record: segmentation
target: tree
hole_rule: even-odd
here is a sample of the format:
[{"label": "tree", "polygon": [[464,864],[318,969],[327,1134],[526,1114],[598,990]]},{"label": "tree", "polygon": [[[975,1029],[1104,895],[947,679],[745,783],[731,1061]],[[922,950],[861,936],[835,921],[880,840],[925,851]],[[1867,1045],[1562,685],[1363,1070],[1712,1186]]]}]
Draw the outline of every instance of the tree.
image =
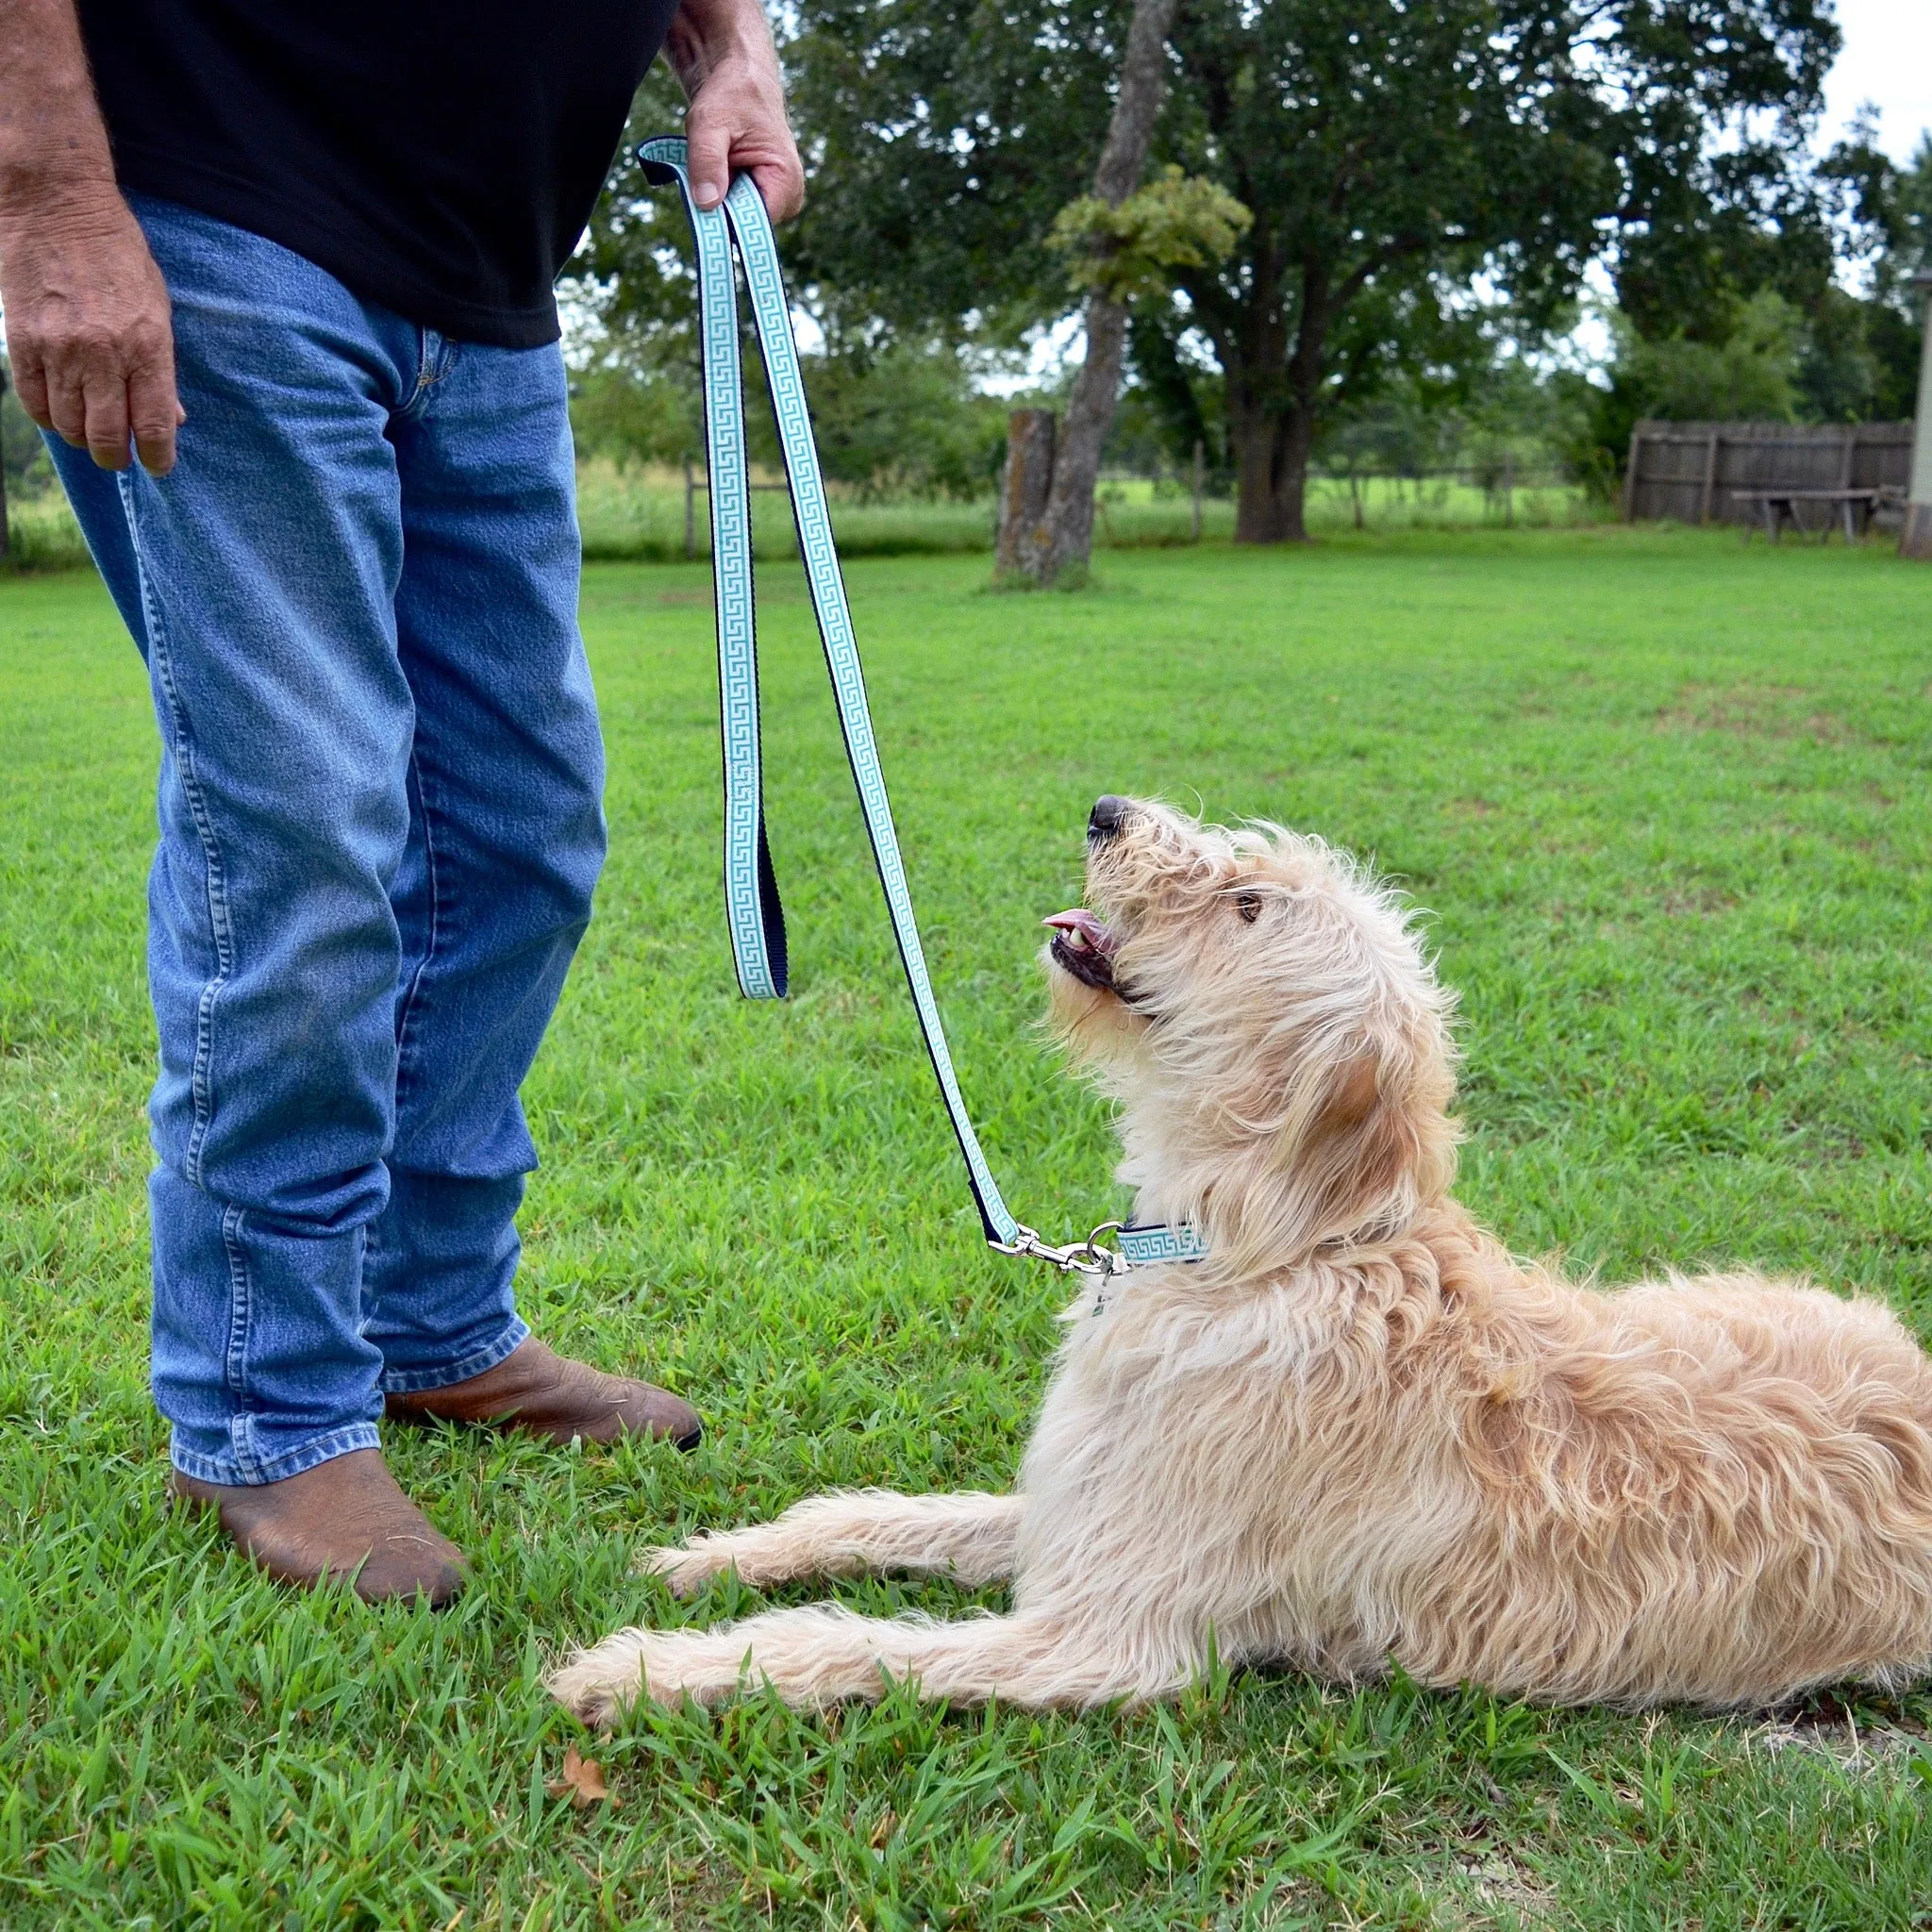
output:
[{"label": "tree", "polygon": [[[1002,563],[1047,583],[1086,571],[1091,559],[1094,487],[1120,386],[1128,318],[1127,291],[1108,276],[1125,239],[1115,228],[1120,211],[1139,184],[1166,84],[1166,41],[1179,0],[1135,0],[1117,94],[1088,203],[1084,221],[1063,209],[1056,233],[1065,242],[1080,246],[1091,270],[1084,314],[1085,356],[1070,393],[1063,424],[1053,448],[1044,520],[1038,533],[1003,530]],[[1015,457],[1027,446],[1016,439]]]},{"label": "tree", "polygon": [[796,285],[834,327],[918,333],[931,328],[1010,345],[1032,325],[1068,313],[1076,298],[1049,238],[1056,216],[1091,180],[1110,117],[1113,83],[1124,63],[1128,0],[798,0],[795,33],[782,49],[810,182],[804,216],[780,238]]},{"label": "tree", "polygon": [[[623,146],[564,288],[581,324],[571,416],[579,452],[629,463],[700,460],[704,447],[694,271],[688,221],[677,200],[647,185],[634,153],[639,142],[682,123],[682,98],[661,68],[654,68],[635,98]],[[954,331],[883,331],[832,308],[824,350],[801,358],[824,474],[860,492],[966,496],[983,495],[995,473],[1004,426],[999,405],[976,392]],[[762,363],[747,325],[743,366],[748,442],[757,460],[775,464],[779,456]]]},{"label": "tree", "polygon": [[1691,246],[1689,228],[1650,235],[1625,254],[1624,305],[1612,317],[1616,347],[1607,388],[1587,388],[1587,426],[1572,459],[1607,482],[1624,458],[1634,423],[1642,417],[1844,422],[1901,420],[1913,414],[1920,358],[1921,318],[1909,277],[1932,258],[1932,136],[1924,140],[1912,162],[1901,168],[1876,147],[1874,129],[1861,117],[1812,175],[1782,182],[1774,221],[1745,221],[1735,206],[1704,225],[1701,245]]},{"label": "tree", "polygon": [[1932,132],[1922,136],[1910,162],[1901,167],[1876,147],[1875,127],[1861,114],[1821,172],[1841,189],[1840,225],[1851,233],[1853,257],[1868,286],[1861,298],[1831,288],[1813,328],[1814,342],[1804,379],[1821,416],[1900,420],[1913,415],[1920,370],[1923,301],[1910,285],[1913,275],[1932,266]]},{"label": "tree", "polygon": [[[1253,214],[1253,225],[1224,264],[1179,272],[1171,313],[1134,330],[1135,358],[1204,341],[1223,376],[1229,455],[1239,478],[1238,535],[1251,541],[1301,537],[1307,464],[1327,422],[1371,397],[1420,347],[1455,341],[1479,276],[1533,325],[1574,294],[1587,262],[1615,246],[1632,304],[1694,302],[1713,247],[1774,233],[1837,38],[1824,0],[1185,0],[1171,38],[1176,63],[1153,157],[1216,182]],[[890,319],[1007,329],[1071,306],[1042,245],[1073,169],[1099,151],[1098,114],[1127,9],[1035,0],[948,7],[936,0],[803,0],[792,59],[817,180],[800,247],[824,296]],[[1719,150],[1713,134],[1757,131]]]}]

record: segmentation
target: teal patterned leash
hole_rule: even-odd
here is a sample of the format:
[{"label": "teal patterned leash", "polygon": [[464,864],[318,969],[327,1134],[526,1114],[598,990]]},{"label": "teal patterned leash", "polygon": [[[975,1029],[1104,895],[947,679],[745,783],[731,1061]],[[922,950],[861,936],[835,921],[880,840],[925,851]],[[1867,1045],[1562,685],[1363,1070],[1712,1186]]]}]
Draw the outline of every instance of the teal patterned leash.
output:
[{"label": "teal patterned leash", "polygon": [[[639,149],[648,181],[679,187],[696,241],[717,618],[725,801],[725,889],[728,923],[741,988],[748,998],[782,997],[788,984],[784,924],[762,814],[752,546],[732,242],[741,263],[768,375],[803,561],[850,762],[912,1000],[989,1244],[1005,1253],[1033,1255],[1065,1270],[1106,1275],[1129,1266],[1199,1258],[1207,1250],[1191,1228],[1102,1226],[1082,1241],[1059,1248],[1044,1242],[1008,1209],[972,1124],[957,1077],[919,934],[870,716],[863,674],[834,542],[777,251],[766,209],[749,175],[735,177],[722,208],[701,209],[691,196],[683,139],[662,136]],[[1118,1248],[1101,1245],[1106,1232],[1116,1233]]]},{"label": "teal patterned leash", "polygon": [[[724,819],[725,898],[737,975],[745,998],[782,998],[788,987],[788,960],[782,908],[771,861],[762,804],[757,645],[748,463],[742,410],[739,331],[731,239],[723,209],[699,210],[687,195],[695,239],[707,407],[706,420],[719,666]],[[648,143],[641,152],[649,170],[656,149],[675,145],[681,172],[683,142]]]}]

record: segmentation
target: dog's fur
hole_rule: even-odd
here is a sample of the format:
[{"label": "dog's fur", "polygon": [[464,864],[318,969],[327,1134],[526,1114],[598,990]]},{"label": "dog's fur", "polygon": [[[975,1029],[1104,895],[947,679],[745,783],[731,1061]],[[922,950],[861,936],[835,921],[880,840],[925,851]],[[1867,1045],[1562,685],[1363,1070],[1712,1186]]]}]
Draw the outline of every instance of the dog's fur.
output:
[{"label": "dog's fur", "polygon": [[752,1585],[889,1569],[1012,1582],[1011,1613],[951,1621],[867,1619],[833,1606],[782,1609],[705,1631],[626,1630],[571,1658],[550,1684],[572,1709],[602,1722],[633,1698],[720,1700],[749,1672],[800,1706],[879,1695],[883,1675],[914,1676],[932,1697],[1076,1707],[1172,1692],[1218,1655],[1357,1679],[1396,1661],[1412,1678],[1556,1702],[1768,1704],[1836,1679],[1898,1684],[1932,1667],[1932,1365],[1885,1307],[1739,1272],[1597,1292],[1513,1259],[1448,1196],[1455,1165],[1450,1005],[1393,895],[1322,841],[1272,827],[1225,832],[1141,803],[1089,852],[1102,972],[1049,963],[1056,1020],[1074,1052],[1117,1100],[1137,1219],[1194,1224],[1212,1242],[1208,1260],[1134,1272],[1079,1301],[1014,1494],[832,1493],[802,1503],[774,1522],[649,1553],[645,1562],[683,1596],[729,1568]]}]

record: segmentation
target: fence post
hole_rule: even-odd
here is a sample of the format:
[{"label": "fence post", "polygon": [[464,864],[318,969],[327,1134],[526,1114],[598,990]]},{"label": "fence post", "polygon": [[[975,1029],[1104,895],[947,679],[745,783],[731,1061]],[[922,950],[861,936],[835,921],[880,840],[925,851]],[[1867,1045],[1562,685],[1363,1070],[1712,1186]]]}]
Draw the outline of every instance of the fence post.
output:
[{"label": "fence post", "polygon": [[688,456],[683,462],[684,481],[684,554],[687,560],[694,559],[695,546],[694,497],[695,491],[693,466]]},{"label": "fence post", "polygon": [[1192,543],[1201,543],[1203,531],[1203,509],[1202,506],[1204,469],[1204,444],[1202,439],[1196,438],[1193,444],[1192,460]]},{"label": "fence post", "polygon": [[1708,436],[1706,456],[1706,463],[1699,521],[1701,525],[1707,525],[1710,520],[1714,496],[1720,439],[1719,432],[1713,427]]},{"label": "fence post", "polygon": [[1632,427],[1625,479],[1623,520],[1627,524],[1635,521],[1640,463],[1643,440],[1640,428]]},{"label": "fence post", "polygon": [[1505,527],[1513,527],[1513,447],[1506,447],[1504,474],[1505,513]]}]

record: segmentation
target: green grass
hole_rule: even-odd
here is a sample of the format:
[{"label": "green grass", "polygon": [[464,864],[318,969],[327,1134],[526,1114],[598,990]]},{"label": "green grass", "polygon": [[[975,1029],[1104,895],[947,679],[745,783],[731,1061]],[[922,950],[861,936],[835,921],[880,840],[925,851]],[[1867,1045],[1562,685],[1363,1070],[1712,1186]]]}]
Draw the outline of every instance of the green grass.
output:
[{"label": "green grass", "polygon": [[[526,1209],[525,1310],[551,1341],[611,1365],[648,1362],[709,1413],[702,1452],[571,1455],[455,1437],[393,1442],[403,1479],[477,1559],[473,1591],[445,1616],[285,1596],[161,1507],[165,1442],[143,1390],[143,1097],[153,1056],[140,948],[155,754],[140,670],[96,583],[80,574],[0,583],[0,1924],[36,1926],[1121,1925],[1886,1927],[1932,1924],[1932,1700],[1816,1702],[1792,1722],[1547,1712],[1396,1686],[1329,1691],[1291,1675],[1213,1676],[1176,1707],[1074,1718],[886,1707],[806,1718],[756,1699],[717,1718],[651,1713],[592,1747],[538,1690],[551,1647],[635,1620],[716,1619],[758,1600],[728,1585],[685,1608],[628,1569],[638,1542],[773,1511],[824,1484],[1004,1485],[1013,1469],[1055,1341],[1056,1281],[982,1252],[892,956],[796,575],[764,571],[773,838],[792,924],[797,997],[776,1009],[734,998],[718,894],[715,704],[705,576],[686,568],[593,567],[583,605],[610,740],[613,854],[595,926],[527,1095],[545,1162]],[[1104,1111],[1058,1074],[1034,1032],[1036,919],[1074,893],[1084,810],[1107,788],[1284,819],[1375,854],[1423,902],[1465,1017],[1466,1198],[1522,1250],[1557,1248],[1607,1277],[1734,1257],[1883,1293],[1932,1339],[1932,576],[1874,550],[1740,547],[1732,536],[1612,530],[1341,540],[1299,553],[1121,552],[1082,597],[989,597],[984,558],[860,562],[850,574],[889,774],[964,1085],[1015,1207],[1045,1230],[1083,1229],[1116,1207]],[[620,1805],[579,1812],[544,1790],[575,1740],[604,1763]],[[958,1610],[958,1590],[887,1581],[838,1586],[858,1606]]]}]

